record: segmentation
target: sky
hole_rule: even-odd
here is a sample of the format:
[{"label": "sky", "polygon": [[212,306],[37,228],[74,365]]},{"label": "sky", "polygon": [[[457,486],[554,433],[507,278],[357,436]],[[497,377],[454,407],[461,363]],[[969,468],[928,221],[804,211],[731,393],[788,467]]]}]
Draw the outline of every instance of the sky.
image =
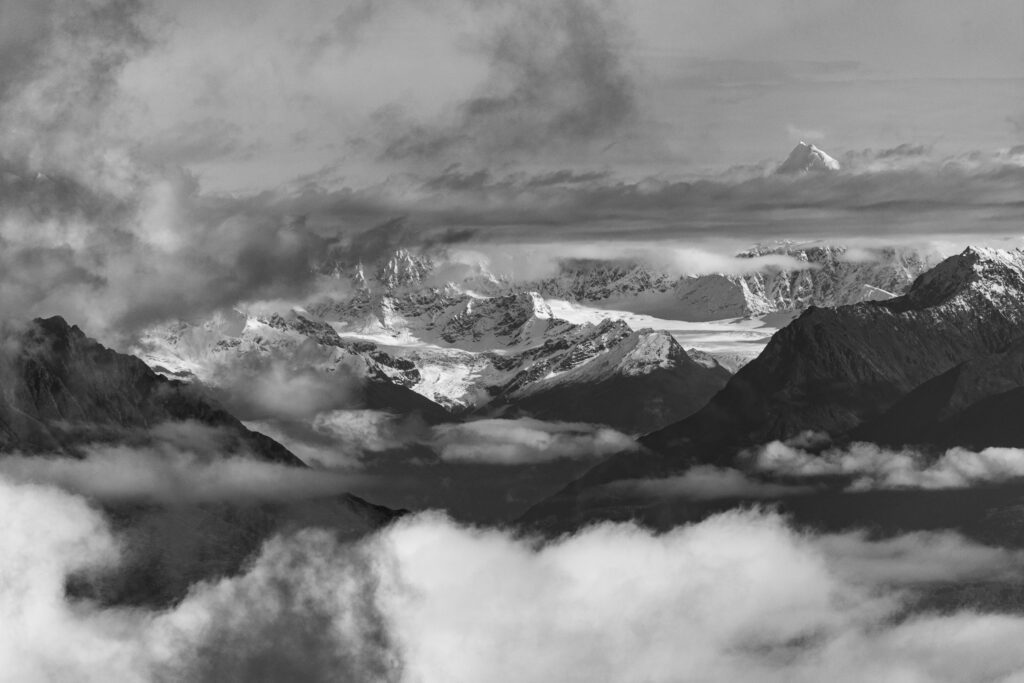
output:
[{"label": "sky", "polygon": [[1024,7],[1017,1],[963,2],[910,0],[892,2],[689,0],[530,2],[505,3],[462,0],[273,3],[219,0],[160,4],[139,9],[150,45],[129,58],[117,78],[117,104],[126,111],[128,130],[156,160],[178,162],[197,173],[208,190],[258,190],[327,168],[357,185],[411,170],[430,172],[447,166],[610,169],[635,177],[717,170],[784,156],[796,141],[805,137],[835,153],[910,144],[937,146],[950,153],[1011,147],[1024,141]]},{"label": "sky", "polygon": [[[515,0],[300,0],[284,3],[273,0],[3,0],[0,5],[0,305],[25,315],[87,311],[87,324],[125,329],[252,299],[282,299],[309,294],[309,259],[339,241],[371,258],[373,249],[453,245],[522,267],[540,258],[664,253],[666,248],[695,248],[709,270],[753,243],[785,239],[869,244],[942,242],[947,252],[974,242],[1017,246],[1024,209],[1024,8],[1018,0],[953,1],[727,0]],[[840,173],[780,178],[773,171],[800,139],[817,144],[842,163]]]},{"label": "sky", "polygon": [[197,175],[205,192],[265,191],[306,176],[358,188],[406,173],[437,173],[455,163],[472,170],[609,170],[632,178],[700,173],[782,158],[799,138],[813,141],[834,154],[908,144],[934,146],[948,153],[1009,148],[1024,142],[1024,7],[1014,0],[956,1],[743,0],[574,0],[563,2],[472,0],[349,0],[162,2],[140,0],[81,3],[94,14],[59,0],[5,0],[3,33],[5,82],[17,78],[48,37],[59,49],[42,56],[43,68],[85,71],[74,52],[96,61],[93,77],[70,86],[104,114],[96,128],[154,163],[180,165]]}]

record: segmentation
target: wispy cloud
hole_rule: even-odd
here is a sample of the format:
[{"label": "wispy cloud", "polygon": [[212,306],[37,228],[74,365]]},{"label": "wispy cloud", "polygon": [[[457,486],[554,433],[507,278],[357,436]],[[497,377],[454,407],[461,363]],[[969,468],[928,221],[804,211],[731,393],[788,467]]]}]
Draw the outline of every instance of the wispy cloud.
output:
[{"label": "wispy cloud", "polygon": [[442,460],[453,462],[504,464],[544,463],[559,459],[598,459],[612,454],[637,448],[635,440],[615,430],[591,424],[548,422],[527,418],[515,419],[488,419],[435,427],[430,442]]},{"label": "wispy cloud", "polygon": [[851,479],[849,487],[853,490],[904,488],[940,489],[949,488],[963,488],[981,484],[1004,482],[1024,477],[1024,452],[1020,449],[991,447],[978,452],[958,447],[950,449],[938,455],[932,455],[910,448],[894,450],[869,443],[858,442],[842,448],[830,448],[820,452],[809,451],[796,445],[775,441],[746,453],[760,472],[789,477],[808,477],[839,476]]}]

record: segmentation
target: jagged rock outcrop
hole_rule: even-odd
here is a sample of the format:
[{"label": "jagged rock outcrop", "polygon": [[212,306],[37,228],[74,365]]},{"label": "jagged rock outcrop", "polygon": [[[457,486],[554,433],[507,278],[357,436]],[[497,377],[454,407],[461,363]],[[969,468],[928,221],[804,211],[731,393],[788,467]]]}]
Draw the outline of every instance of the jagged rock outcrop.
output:
[{"label": "jagged rock outcrop", "polygon": [[484,343],[489,346],[510,346],[541,343],[547,338],[572,329],[573,325],[554,316],[546,302],[536,292],[518,292],[510,294],[486,298],[469,297],[452,315],[446,317],[440,328],[440,338],[453,345],[461,342]]}]

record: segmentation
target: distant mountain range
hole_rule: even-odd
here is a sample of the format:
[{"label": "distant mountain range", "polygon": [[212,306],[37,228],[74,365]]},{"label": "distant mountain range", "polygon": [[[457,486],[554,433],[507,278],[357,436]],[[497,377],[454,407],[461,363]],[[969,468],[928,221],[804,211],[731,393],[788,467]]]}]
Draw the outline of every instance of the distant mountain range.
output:
[{"label": "distant mountain range", "polygon": [[702,321],[764,315],[776,312],[800,311],[810,306],[837,306],[871,300],[883,300],[901,294],[919,274],[938,261],[936,254],[913,249],[885,248],[858,253],[841,246],[813,245],[784,244],[759,246],[738,254],[738,258],[787,257],[800,266],[788,268],[754,268],[747,275],[717,274],[671,276],[638,264],[574,260],[564,261],[559,276],[526,285],[546,297],[588,303],[603,303],[606,307],[653,314],[678,320]]},{"label": "distant mountain range", "polygon": [[[328,350],[319,366],[326,370],[340,366],[372,382],[388,382],[418,394],[453,415],[531,415],[542,418],[603,423],[633,434],[653,431],[699,409],[724,383],[730,373],[706,354],[688,352],[668,333],[631,324],[614,310],[664,314],[678,320],[714,320],[801,310],[812,305],[834,305],[893,297],[927,267],[931,257],[912,250],[883,249],[863,254],[836,247],[781,245],[751,249],[737,259],[779,255],[807,266],[794,269],[771,268],[745,275],[670,276],[637,263],[567,260],[556,277],[524,284],[478,269],[457,282],[438,283],[436,274],[445,270],[434,256],[399,250],[377,264],[345,262],[342,256],[328,256],[320,270],[353,285],[350,296],[317,300],[285,314],[239,316],[230,326],[211,321],[191,325],[179,324],[151,330],[135,351],[151,365],[180,378],[190,374],[213,383],[215,370],[239,354],[286,355],[308,338]],[[548,302],[567,301],[593,307],[592,323],[572,323],[557,316]],[[624,393],[631,397],[629,410],[610,408],[610,398]]]}]

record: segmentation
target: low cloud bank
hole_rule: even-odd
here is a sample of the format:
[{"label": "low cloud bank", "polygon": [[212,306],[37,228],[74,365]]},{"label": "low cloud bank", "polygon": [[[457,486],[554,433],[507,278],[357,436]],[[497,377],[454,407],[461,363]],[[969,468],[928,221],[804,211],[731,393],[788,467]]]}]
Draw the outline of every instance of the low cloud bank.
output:
[{"label": "low cloud bank", "polygon": [[431,443],[441,459],[450,462],[501,464],[521,464],[540,463],[563,458],[579,459],[600,458],[614,453],[637,448],[635,440],[616,430],[591,424],[581,423],[547,422],[530,418],[514,419],[487,419],[458,424],[437,426],[434,430]]},{"label": "low cloud bank", "polygon": [[711,466],[695,466],[681,475],[652,479],[634,479],[615,482],[604,487],[602,493],[617,492],[667,498],[678,497],[699,501],[723,499],[769,499],[812,492],[816,488],[808,486],[783,484],[758,480],[738,470]]},{"label": "low cloud bank", "polygon": [[170,504],[228,501],[290,501],[343,494],[364,481],[358,475],[289,466],[261,461],[241,453],[228,457],[224,455],[223,443],[231,436],[220,430],[191,422],[162,424],[147,434],[150,445],[94,445],[83,448],[84,458],[8,455],[0,456],[0,476],[14,483],[47,485],[104,502],[136,501]]},{"label": "low cloud bank", "polygon": [[948,450],[935,459],[912,449],[893,450],[864,442],[851,443],[847,448],[831,448],[819,453],[813,453],[800,447],[800,443],[775,441],[748,453],[760,472],[793,477],[848,476],[855,478],[849,487],[854,490],[904,488],[938,489],[967,487],[978,484],[1003,482],[1024,476],[1024,450],[1011,448],[987,448],[979,452],[957,447]]},{"label": "low cloud bank", "polygon": [[462,527],[431,513],[407,518],[356,544],[341,544],[328,532],[309,529],[271,539],[243,575],[195,585],[183,602],[168,610],[105,608],[87,602],[69,603],[63,588],[66,575],[118,564],[122,543],[99,513],[76,496],[0,478],[0,511],[8,531],[0,537],[0,612],[12,626],[0,641],[0,667],[14,679],[246,681],[337,680],[416,682],[759,680],[763,681],[1008,680],[1024,672],[1024,617],[963,611],[901,618],[907,587],[936,581],[993,581],[1020,574],[1024,561],[1019,553],[979,546],[952,534],[908,535],[877,544],[860,535],[808,536],[793,532],[779,516],[734,511],[658,535],[631,525],[602,524],[545,544],[492,529]]},{"label": "low cloud bank", "polygon": [[503,419],[487,419],[431,426],[415,416],[399,416],[388,412],[371,410],[337,410],[319,414],[307,424],[267,421],[247,423],[249,427],[279,441],[307,463],[330,468],[359,468],[386,451],[423,447],[423,455],[416,461],[427,464],[433,460],[429,456],[448,463],[507,465],[541,464],[559,460],[599,459],[615,453],[638,448],[635,439],[611,428],[585,423],[548,422],[531,418]]}]

